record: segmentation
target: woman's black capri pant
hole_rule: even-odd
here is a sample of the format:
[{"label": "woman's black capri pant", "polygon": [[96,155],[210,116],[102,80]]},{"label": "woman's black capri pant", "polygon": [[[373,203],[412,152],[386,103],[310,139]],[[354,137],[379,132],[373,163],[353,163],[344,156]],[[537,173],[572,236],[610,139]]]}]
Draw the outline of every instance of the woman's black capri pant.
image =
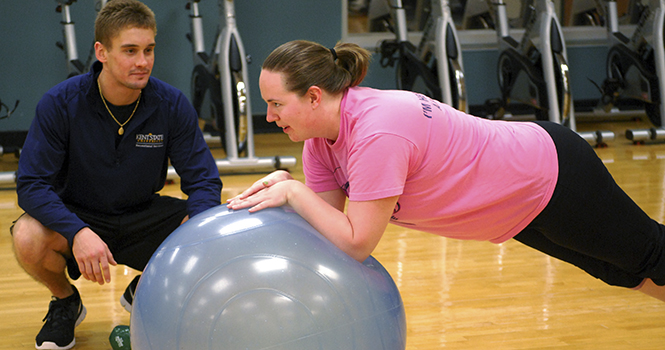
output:
[{"label": "woman's black capri pant", "polygon": [[650,278],[658,285],[665,285],[665,227],[648,216],[616,183],[591,146],[568,127],[549,122],[536,122],[550,134],[556,146],[559,166],[558,180],[552,198],[544,210],[533,220],[531,224],[514,238],[520,242],[556,258],[570,263],[611,285],[633,288],[639,286],[645,278]]}]

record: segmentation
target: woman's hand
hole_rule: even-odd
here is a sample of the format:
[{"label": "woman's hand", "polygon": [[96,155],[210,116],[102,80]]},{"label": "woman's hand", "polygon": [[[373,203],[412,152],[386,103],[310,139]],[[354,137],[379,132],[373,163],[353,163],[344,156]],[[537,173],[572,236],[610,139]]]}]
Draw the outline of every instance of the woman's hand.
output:
[{"label": "woman's hand", "polygon": [[255,194],[260,191],[270,187],[278,183],[284,181],[291,180],[294,178],[286,171],[282,170],[278,170],[257,181],[247,189],[240,194],[234,197],[227,200],[229,207],[232,202],[238,203],[239,200],[243,200]]},{"label": "woman's hand", "polygon": [[[227,207],[234,210],[249,208],[249,212],[254,212],[271,207],[278,207],[289,203],[290,194],[295,187],[305,185],[295,180],[282,180],[275,183],[270,183],[270,185],[264,185],[262,181],[269,181],[271,180],[260,180],[242,194],[233,198],[228,201]],[[261,185],[260,189],[256,190],[257,183]],[[250,190],[250,195],[244,196]]]}]

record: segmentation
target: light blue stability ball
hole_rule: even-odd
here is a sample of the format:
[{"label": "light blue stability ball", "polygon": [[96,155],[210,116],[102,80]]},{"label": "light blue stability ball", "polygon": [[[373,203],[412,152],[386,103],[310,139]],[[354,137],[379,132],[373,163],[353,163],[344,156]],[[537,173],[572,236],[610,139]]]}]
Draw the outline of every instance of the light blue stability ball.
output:
[{"label": "light blue stability ball", "polygon": [[406,349],[406,324],[403,303],[394,281],[380,263],[371,256],[362,263],[357,262],[324,238],[300,216],[287,207],[272,208],[249,214],[248,210],[233,211],[222,205],[206,211],[191,219],[171,234],[154,254],[144,271],[136,292],[130,323],[131,345],[134,350],[207,349],[334,350],[347,349],[370,350]]}]

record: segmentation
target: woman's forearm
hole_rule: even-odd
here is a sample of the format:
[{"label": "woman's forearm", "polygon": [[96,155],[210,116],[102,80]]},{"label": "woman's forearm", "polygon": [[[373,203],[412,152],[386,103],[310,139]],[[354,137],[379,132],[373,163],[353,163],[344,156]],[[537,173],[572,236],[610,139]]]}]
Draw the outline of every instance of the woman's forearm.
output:
[{"label": "woman's forearm", "polygon": [[397,200],[397,196],[373,201],[350,202],[346,214],[329,204],[305,185],[294,180],[287,195],[287,203],[325,237],[339,248],[358,261],[364,261],[372,252],[378,243],[389,221],[390,216]]},{"label": "woman's forearm", "polygon": [[[338,197],[343,194],[326,193],[320,196],[300,181],[289,179],[266,185],[260,183],[246,196],[237,196],[229,201],[228,207],[235,210],[246,208],[253,212],[268,208],[289,205],[327,239],[356,260],[363,261],[371,254],[384,232],[398,197],[391,197],[377,200],[357,202],[349,202],[346,214],[343,210],[343,201]],[[331,203],[324,200],[322,196],[328,199]]]},{"label": "woman's forearm", "polygon": [[368,257],[374,247],[366,247],[363,242],[357,239],[354,232],[353,227],[348,217],[345,213],[330,205],[310,189],[300,182],[296,183],[292,187],[289,193],[287,202],[292,208],[326,238],[343,251],[352,257],[357,260],[362,261]]}]

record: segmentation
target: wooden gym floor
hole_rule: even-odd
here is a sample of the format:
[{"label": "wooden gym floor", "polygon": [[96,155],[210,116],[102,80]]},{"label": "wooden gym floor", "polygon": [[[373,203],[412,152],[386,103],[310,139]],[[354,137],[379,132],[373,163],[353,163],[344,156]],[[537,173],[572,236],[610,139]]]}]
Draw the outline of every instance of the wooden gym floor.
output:
[{"label": "wooden gym floor", "polygon": [[[400,289],[407,315],[407,349],[488,349],[497,350],[520,349],[662,349],[665,345],[665,304],[633,291],[607,286],[575,268],[512,241],[499,245],[483,242],[458,241],[396,227],[391,225],[373,255],[387,268]],[[13,188],[3,188],[0,192],[0,349],[33,349],[35,337],[41,326],[50,297],[49,292],[25,274],[14,259],[8,230],[12,222],[20,213]],[[656,220],[665,222],[665,144],[632,145],[623,135],[626,129],[649,126],[637,121],[616,121],[603,124],[580,123],[579,130],[612,129],[617,135],[617,140],[597,151],[620,185]],[[114,326],[129,323],[129,315],[119,304],[118,299],[136,272],[121,266],[112,269],[112,283],[101,286],[82,280],[74,282],[81,292],[89,316],[76,330],[77,350],[110,349],[108,337]],[[303,180],[300,153],[303,145],[293,143],[283,134],[256,134],[257,156],[297,156],[298,164],[292,171],[296,178]],[[223,201],[245,189],[261,175],[223,175]],[[0,158],[0,171],[16,170],[17,161],[12,154]],[[164,194],[181,196],[178,184],[165,186]],[[213,148],[215,157],[223,157],[221,149]]]}]

